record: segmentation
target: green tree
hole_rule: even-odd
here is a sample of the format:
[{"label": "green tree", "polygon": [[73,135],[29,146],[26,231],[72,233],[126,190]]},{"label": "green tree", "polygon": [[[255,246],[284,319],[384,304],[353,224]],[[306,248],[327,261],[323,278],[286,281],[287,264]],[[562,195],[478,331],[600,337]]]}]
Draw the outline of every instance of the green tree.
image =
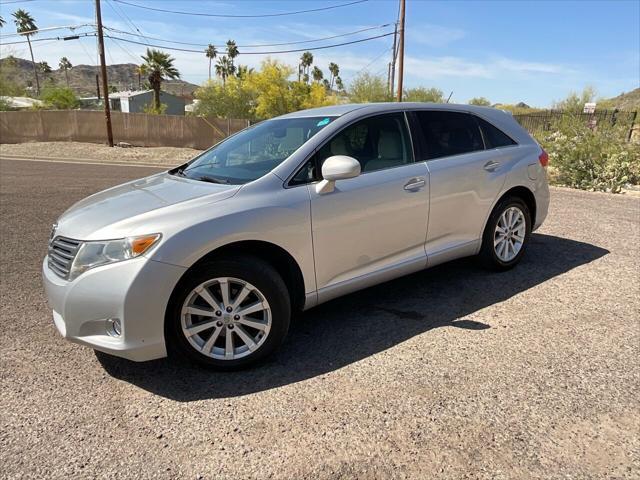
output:
[{"label": "green tree", "polygon": [[336,87],[340,92],[344,92],[345,89],[344,86],[343,82],[340,76],[336,76],[335,79]]},{"label": "green tree", "polygon": [[42,61],[38,63],[38,68],[43,75],[45,76],[51,73],[52,69],[46,61]]},{"label": "green tree", "polygon": [[210,44],[209,44],[207,48],[204,50],[205,54],[208,59],[209,63],[208,72],[208,79],[211,80],[211,72],[212,62],[217,56],[217,51],[214,45]]},{"label": "green tree", "polygon": [[161,109],[160,94],[161,86],[163,79],[176,79],[180,77],[179,71],[174,65],[175,59],[165,52],[158,50],[148,48],[145,55],[141,57],[145,62],[149,82],[154,93],[154,105],[157,111]]},{"label": "green tree", "polygon": [[487,98],[483,97],[475,97],[471,99],[468,102],[469,105],[484,106],[489,106],[492,104],[491,103]]},{"label": "green tree", "polygon": [[40,97],[47,108],[61,110],[78,108],[80,105],[79,99],[71,89],[67,87],[50,86],[45,88]]},{"label": "green tree", "polygon": [[69,87],[68,69],[72,68],[72,64],[71,63],[67,58],[68,57],[63,57],[60,59],[59,66],[64,72],[67,87]]},{"label": "green tree", "polygon": [[355,103],[384,102],[391,101],[392,98],[387,89],[386,80],[381,77],[372,75],[367,72],[364,72],[355,77],[352,82],[349,92],[350,100]]},{"label": "green tree", "polygon": [[314,66],[312,73],[312,75],[314,82],[318,83],[322,80],[324,76],[322,71],[318,66]]},{"label": "green tree", "polygon": [[2,16],[0,16],[0,28],[4,27],[5,24],[6,26],[6,22]]},{"label": "green tree", "polygon": [[232,67],[230,74],[236,73],[235,72],[235,68],[234,59],[239,55],[239,51],[234,40],[228,40],[226,44],[227,50],[227,55],[230,61],[230,63]]},{"label": "green tree", "polygon": [[339,67],[336,63],[332,62],[330,62],[328,68],[330,73],[329,88],[332,89],[335,81],[336,77],[338,77],[340,71]]},{"label": "green tree", "polygon": [[440,89],[434,88],[417,87],[411,89],[405,90],[403,94],[403,99],[408,102],[423,102],[444,103],[444,97],[443,93]]},{"label": "green tree", "polygon": [[2,68],[0,68],[0,96],[21,96],[25,95],[25,91],[24,87],[17,83],[15,79],[18,77],[17,70],[17,60],[11,55],[10,55],[4,59],[2,63]]},{"label": "green tree", "polygon": [[254,108],[256,101],[256,92],[250,87],[246,81],[246,77],[229,77],[225,86],[217,81],[209,81],[195,91],[195,96],[198,102],[193,113],[200,116],[208,116],[222,118],[238,118],[255,120]]},{"label": "green tree", "polygon": [[576,113],[580,113],[583,111],[585,103],[589,103],[594,101],[596,97],[596,92],[594,88],[590,86],[586,86],[581,93],[572,92],[564,99],[553,103],[553,108],[556,109]]},{"label": "green tree", "polygon": [[40,87],[37,68],[34,58],[30,37],[35,34],[38,29],[34,19],[28,12],[22,9],[19,9],[13,13],[14,21],[17,33],[26,37],[28,43],[33,69],[36,85],[36,95],[40,95]]}]

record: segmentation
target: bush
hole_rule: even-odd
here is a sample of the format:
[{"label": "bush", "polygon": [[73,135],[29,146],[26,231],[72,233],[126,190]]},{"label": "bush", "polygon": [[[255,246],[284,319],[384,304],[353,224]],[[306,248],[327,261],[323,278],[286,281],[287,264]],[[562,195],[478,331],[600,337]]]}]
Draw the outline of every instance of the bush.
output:
[{"label": "bush", "polygon": [[40,98],[44,103],[47,108],[61,110],[78,108],[80,106],[80,102],[78,98],[70,88],[50,86],[45,88],[41,94]]},{"label": "bush", "polygon": [[555,132],[545,137],[542,143],[550,158],[550,177],[552,182],[580,189],[618,193],[626,183],[640,184],[640,146],[627,141],[628,126],[618,126],[603,122],[593,127],[583,118],[567,114],[565,119],[560,121]]},{"label": "bush", "polygon": [[144,106],[143,108],[143,112],[147,114],[160,115],[164,115],[168,107],[167,104],[165,104],[161,103],[159,109],[155,107],[153,101]]}]

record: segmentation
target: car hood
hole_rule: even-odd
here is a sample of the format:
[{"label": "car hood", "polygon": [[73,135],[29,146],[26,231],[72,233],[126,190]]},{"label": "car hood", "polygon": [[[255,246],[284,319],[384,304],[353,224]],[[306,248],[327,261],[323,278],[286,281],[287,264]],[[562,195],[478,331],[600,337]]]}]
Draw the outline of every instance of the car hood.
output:
[{"label": "car hood", "polygon": [[[127,225],[127,235],[155,232],[144,231],[134,228],[136,223],[144,223],[145,218],[149,219],[154,216],[148,213],[194,202],[210,204],[231,197],[237,192],[240,186],[236,185],[216,184],[179,177],[164,172],[152,176],[126,183],[92,195],[74,204],[59,218],[56,234],[82,240],[100,239],[111,230],[115,236],[122,234],[120,226]],[[136,222],[137,217],[141,220]]]}]

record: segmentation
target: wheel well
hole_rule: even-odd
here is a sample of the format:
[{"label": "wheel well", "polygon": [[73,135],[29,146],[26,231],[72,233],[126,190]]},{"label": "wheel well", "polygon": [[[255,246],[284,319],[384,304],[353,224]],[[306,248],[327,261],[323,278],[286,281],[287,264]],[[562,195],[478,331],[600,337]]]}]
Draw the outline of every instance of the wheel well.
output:
[{"label": "wheel well", "polygon": [[513,197],[513,196],[521,198],[526,204],[529,209],[531,215],[532,227],[535,225],[536,217],[536,204],[535,197],[532,192],[528,188],[521,186],[516,187],[512,188],[503,194],[496,204],[508,197]]},{"label": "wheel well", "polygon": [[304,279],[300,268],[297,262],[286,250],[272,243],[261,241],[241,241],[222,246],[208,253],[189,268],[188,272],[202,264],[215,259],[240,255],[246,255],[257,257],[270,264],[279,273],[286,285],[290,295],[292,306],[292,311],[298,311],[302,310],[305,300],[305,294]]}]

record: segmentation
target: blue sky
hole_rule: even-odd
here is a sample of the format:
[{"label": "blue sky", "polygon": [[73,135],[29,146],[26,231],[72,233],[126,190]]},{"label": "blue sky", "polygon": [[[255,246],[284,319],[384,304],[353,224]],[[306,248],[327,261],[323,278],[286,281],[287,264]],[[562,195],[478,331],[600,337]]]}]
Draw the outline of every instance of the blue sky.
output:
[{"label": "blue sky", "polygon": [[[523,101],[530,105],[545,106],[587,85],[594,86],[600,96],[607,97],[640,87],[640,0],[582,1],[465,1],[407,0],[405,86],[436,87],[453,94],[452,101],[463,103],[473,96],[485,96],[493,102],[513,103]],[[375,0],[327,11],[288,16],[256,19],[220,18],[184,16],[144,10],[109,0],[102,0],[104,25],[133,32],[133,23],[143,34],[184,42],[221,44],[231,37],[240,45],[308,40],[394,22],[397,14],[397,0]],[[222,14],[261,14],[314,8],[344,3],[348,0],[316,1],[298,1],[127,0],[133,3],[167,9]],[[385,76],[391,50],[392,36],[368,42],[313,52],[318,65],[325,70],[330,60],[338,63],[345,83],[362,71]],[[40,28],[93,22],[93,0],[39,0],[6,4],[0,0],[0,14],[8,21],[15,8],[25,8],[34,16]],[[75,64],[96,63],[96,46],[94,37],[69,42],[43,41],[34,45],[35,60],[47,60],[53,67],[64,54]],[[184,79],[199,84],[207,78],[207,61],[202,53],[172,52]],[[110,63],[138,62],[146,47],[108,40],[106,60]],[[258,48],[240,48],[239,63],[257,66],[266,56],[241,54]],[[0,54],[28,57],[28,49],[22,45],[2,45]],[[385,33],[392,28],[387,27],[350,37],[316,43],[321,45]],[[270,56],[295,66],[300,53],[287,53]],[[13,25],[8,22],[1,34],[14,33]],[[64,32],[40,33],[41,39]],[[3,43],[16,38],[4,36]],[[124,36],[132,40],[141,40],[134,36]],[[89,31],[89,26],[76,31]]]}]

